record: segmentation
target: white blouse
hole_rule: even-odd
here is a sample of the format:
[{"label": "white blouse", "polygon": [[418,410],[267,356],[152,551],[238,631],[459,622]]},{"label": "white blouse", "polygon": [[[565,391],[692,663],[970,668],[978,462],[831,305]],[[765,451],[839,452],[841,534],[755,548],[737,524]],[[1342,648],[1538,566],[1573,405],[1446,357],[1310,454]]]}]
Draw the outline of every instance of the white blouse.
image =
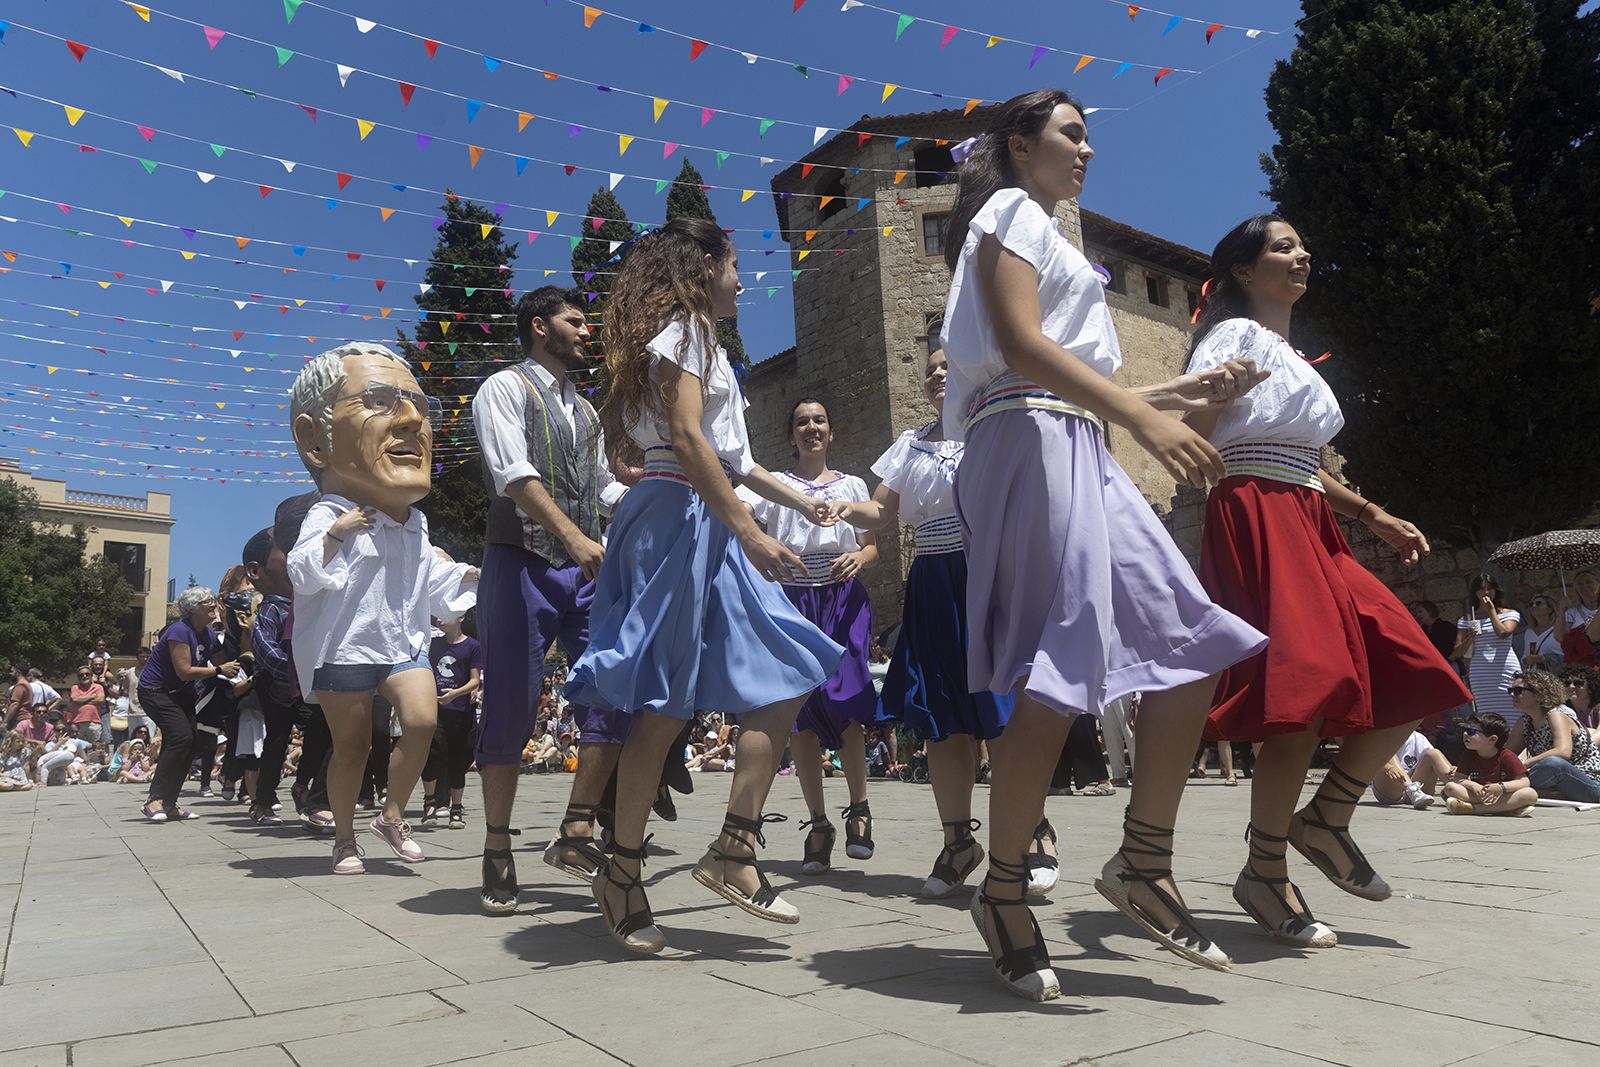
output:
[{"label": "white blouse", "polygon": [[[772,537],[800,557],[827,555],[830,559],[844,553],[857,551],[860,547],[854,527],[843,521],[828,527],[818,526],[795,510],[765,499],[742,485],[736,492],[752,509],[756,519]],[[863,479],[850,475],[843,475],[827,483],[813,483],[790,472],[774,472],[774,476],[806,495],[827,500],[855,501],[864,502],[871,499]]]},{"label": "white blouse", "polygon": [[973,218],[955,270],[948,295],[941,340],[948,362],[947,394],[944,409],[945,435],[954,440],[964,439],[964,423],[973,400],[993,380],[1008,370],[977,277],[969,273],[984,235],[992,233],[1002,246],[1029,262],[1037,271],[1042,334],[1059,344],[1100,375],[1110,378],[1121,366],[1121,353],[1101,283],[1082,253],[1057,229],[1053,219],[1020,188],[997,190]]},{"label": "white blouse", "polygon": [[914,527],[933,519],[955,516],[954,481],[964,447],[960,440],[939,440],[940,424],[936,421],[921,428],[905,431],[871,468],[886,487],[899,495],[899,521]]},{"label": "white blouse", "polygon": [[1220,323],[1206,335],[1187,366],[1190,373],[1212,369],[1231,359],[1251,359],[1272,375],[1223,410],[1209,439],[1216,448],[1243,442],[1259,442],[1316,447],[1329,443],[1343,427],[1344,419],[1335,395],[1312,364],[1278,334],[1247,318],[1233,318]]},{"label": "white blouse", "polygon": [[[701,427],[714,452],[737,476],[747,475],[755,466],[750,447],[744,412],[748,404],[734,374],[725,350],[714,338],[706,339],[701,328],[694,328],[680,358],[679,346],[688,330],[685,318],[677,318],[668,323],[647,346],[652,356],[651,378],[653,383],[659,381],[660,360],[678,364],[683,372],[703,381],[706,389]],[[666,411],[661,409],[659,395],[652,391],[651,405],[629,429],[629,436],[639,448],[670,447],[671,441]]]},{"label": "white blouse", "polygon": [[341,513],[356,505],[344,497],[327,493],[307,512],[298,541],[286,560],[294,591],[294,660],[301,691],[310,696],[315,668],[330,664],[367,664],[394,665],[407,662],[426,652],[431,634],[430,615],[448,620],[461,616],[476,603],[477,581],[467,577],[468,564],[443,562],[434,552],[428,537],[426,516],[414,507],[402,525],[380,511],[373,514],[373,529],[352,533],[327,565],[323,566],[323,537]]}]

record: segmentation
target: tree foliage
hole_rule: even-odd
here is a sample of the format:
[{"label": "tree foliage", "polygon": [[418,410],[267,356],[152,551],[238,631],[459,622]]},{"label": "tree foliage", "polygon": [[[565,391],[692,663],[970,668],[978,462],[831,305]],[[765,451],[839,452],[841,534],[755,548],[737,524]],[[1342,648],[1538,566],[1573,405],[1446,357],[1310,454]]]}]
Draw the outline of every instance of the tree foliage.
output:
[{"label": "tree foliage", "polygon": [[[1591,448],[1571,436],[1586,423],[1600,341],[1600,315],[1596,315],[1600,190],[1600,13],[1580,14],[1581,0],[1307,0],[1296,49],[1273,73],[1265,96],[1278,142],[1264,162],[1272,196],[1313,252],[1313,278],[1296,316],[1303,349],[1335,354],[1325,366],[1343,401],[1348,426],[1337,443],[1362,490],[1440,537],[1486,550],[1508,537],[1574,523],[1594,508],[1597,493],[1576,473],[1591,466]],[[1563,460],[1570,440],[1578,447],[1572,463]]]},{"label": "tree foliage", "polygon": [[[591,350],[598,361],[604,354],[600,336],[600,327],[617,268],[610,260],[634,232],[623,207],[611,191],[601,186],[591,198],[586,211],[588,218],[583,225],[583,236],[574,247],[571,254],[573,284],[583,295],[592,333]],[[604,220],[597,229],[591,221],[596,219]]]},{"label": "tree foliage", "polygon": [[506,242],[498,213],[447,193],[442,209],[444,216],[423,281],[427,289],[413,298],[421,316],[410,338],[399,334],[400,345],[426,393],[440,398],[444,409],[443,427],[435,434],[432,491],[420,506],[428,518],[431,541],[459,560],[477,561],[481,556],[489,500],[471,417],[471,403],[481,379],[522,358],[516,342],[512,262],[518,253],[515,244]]},{"label": "tree foliage", "polygon": [[[703,177],[686,157],[668,193],[666,208],[667,221],[682,217],[703,219],[716,223],[717,219],[705,191]],[[717,321],[719,341],[727,351],[731,363],[748,365],[749,361],[738,330],[736,318],[731,317]]]},{"label": "tree foliage", "polygon": [[81,664],[96,638],[104,637],[115,648],[122,635],[118,624],[132,603],[133,591],[115,565],[100,556],[86,559],[87,533],[82,523],[66,529],[35,525],[43,516],[34,490],[8,478],[0,478],[0,654],[10,662],[25,662],[57,678]]}]

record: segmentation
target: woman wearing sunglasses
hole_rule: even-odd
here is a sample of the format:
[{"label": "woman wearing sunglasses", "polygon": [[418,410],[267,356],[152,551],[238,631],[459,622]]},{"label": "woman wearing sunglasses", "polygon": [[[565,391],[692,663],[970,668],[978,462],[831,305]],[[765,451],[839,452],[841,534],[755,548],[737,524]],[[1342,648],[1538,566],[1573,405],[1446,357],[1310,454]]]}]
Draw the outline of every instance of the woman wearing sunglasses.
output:
[{"label": "woman wearing sunglasses", "polygon": [[1565,704],[1566,688],[1556,676],[1542,671],[1518,673],[1507,690],[1514,705],[1527,718],[1526,743],[1528,777],[1542,798],[1554,798],[1593,804],[1600,803],[1600,749],[1570,707]]},{"label": "woman wearing sunglasses", "polygon": [[1538,668],[1559,674],[1564,664],[1564,656],[1556,625],[1560,616],[1555,603],[1550,597],[1542,594],[1533,597],[1529,604],[1529,614],[1528,625],[1521,638],[1524,642],[1523,663],[1525,668]]}]

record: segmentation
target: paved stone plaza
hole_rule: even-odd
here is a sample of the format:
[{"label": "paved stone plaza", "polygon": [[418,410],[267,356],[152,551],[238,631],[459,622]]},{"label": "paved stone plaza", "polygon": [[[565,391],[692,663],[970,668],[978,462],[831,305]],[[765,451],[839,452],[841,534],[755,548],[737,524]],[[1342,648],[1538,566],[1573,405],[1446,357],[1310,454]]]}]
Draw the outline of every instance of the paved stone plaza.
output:
[{"label": "paved stone plaza", "polygon": [[[1341,948],[1304,956],[1264,940],[1228,896],[1241,861],[1249,784],[1190,783],[1177,865],[1201,921],[1235,958],[1234,973],[1203,972],[1158,951],[1094,893],[1090,881],[1111,850],[1122,799],[1051,798],[1049,814],[1063,832],[1064,878],[1039,916],[1065,990],[1062,999],[1035,1007],[1012,998],[994,980],[961,896],[945,903],[914,899],[938,844],[928,788],[874,782],[877,857],[797,885],[801,841],[792,823],[771,828],[768,873],[803,911],[799,927],[767,925],[717,903],[687,875],[718,823],[728,777],[702,775],[675,824],[657,824],[648,873],[653,906],[672,947],[659,959],[627,959],[606,935],[587,889],[549,876],[537,853],[564,804],[568,778],[523,778],[522,913],[500,921],[479,916],[476,787],[468,789],[469,830],[419,832],[431,859],[412,868],[369,852],[367,877],[332,877],[326,844],[294,829],[260,830],[221,799],[194,802],[204,819],[164,827],[139,821],[135,787],[62,787],[0,798],[0,912],[5,948],[0,995],[0,1067],[226,1064],[230,1067],[586,1064],[1052,1065],[1209,1064],[1584,1065],[1600,1062],[1593,1006],[1600,989],[1600,814],[1541,809],[1531,818],[1487,820],[1364,805],[1358,817],[1368,852],[1398,894],[1378,905],[1340,894],[1303,862],[1294,869],[1317,914],[1340,931]],[[769,809],[802,818],[797,783],[780,778]]]}]

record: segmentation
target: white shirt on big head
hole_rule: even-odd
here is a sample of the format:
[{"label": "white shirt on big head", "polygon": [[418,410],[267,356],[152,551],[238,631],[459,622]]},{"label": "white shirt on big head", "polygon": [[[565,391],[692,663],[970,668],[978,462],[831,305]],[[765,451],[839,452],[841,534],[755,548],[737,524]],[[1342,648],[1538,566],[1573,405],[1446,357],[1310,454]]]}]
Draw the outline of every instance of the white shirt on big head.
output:
[{"label": "white shirt on big head", "polygon": [[955,515],[954,480],[964,448],[961,441],[941,439],[941,423],[937,419],[922,428],[904,431],[871,468],[885,486],[897,494],[899,502],[898,517],[901,522],[914,527],[931,520]]},{"label": "white shirt on big head", "polygon": [[289,576],[294,586],[294,630],[295,664],[301,692],[310,696],[315,668],[331,664],[397,665],[414,659],[428,648],[432,617],[450,620],[463,614],[476,603],[476,580],[467,581],[468,564],[444,562],[436,555],[428,537],[426,516],[414,507],[403,525],[380,511],[373,513],[373,529],[351,533],[325,567],[323,538],[336,519],[355,503],[335,494],[325,494],[308,510],[299,539],[287,559]]},{"label": "white shirt on big head", "polygon": [[[705,385],[701,428],[714,453],[739,477],[748,474],[754,467],[744,415],[747,404],[724,349],[697,324],[691,328],[683,316],[666,324],[647,346],[651,356],[651,385],[659,383],[661,362],[676,363],[683,372]],[[668,418],[657,389],[652,388],[649,400],[629,429],[630,439],[641,449],[671,446]]]},{"label": "white shirt on big head", "polygon": [[1335,394],[1308,360],[1277,333],[1245,317],[1227,319],[1208,332],[1189,361],[1188,372],[1198,372],[1216,368],[1231,359],[1252,359],[1260,368],[1270,371],[1271,376],[1222,410],[1209,440],[1217,448],[1246,441],[1315,447],[1330,443],[1345,423]]},{"label": "white shirt on big head", "polygon": [[973,399],[993,380],[1008,370],[974,266],[983,235],[990,234],[1005,248],[1030,263],[1037,270],[1042,333],[1103,377],[1110,378],[1120,367],[1121,353],[1101,282],[1084,256],[1058,229],[1053,219],[1020,188],[1000,189],[989,198],[972,219],[949,289],[941,340],[949,365],[944,413],[945,436],[957,440],[964,440],[964,423]]}]

